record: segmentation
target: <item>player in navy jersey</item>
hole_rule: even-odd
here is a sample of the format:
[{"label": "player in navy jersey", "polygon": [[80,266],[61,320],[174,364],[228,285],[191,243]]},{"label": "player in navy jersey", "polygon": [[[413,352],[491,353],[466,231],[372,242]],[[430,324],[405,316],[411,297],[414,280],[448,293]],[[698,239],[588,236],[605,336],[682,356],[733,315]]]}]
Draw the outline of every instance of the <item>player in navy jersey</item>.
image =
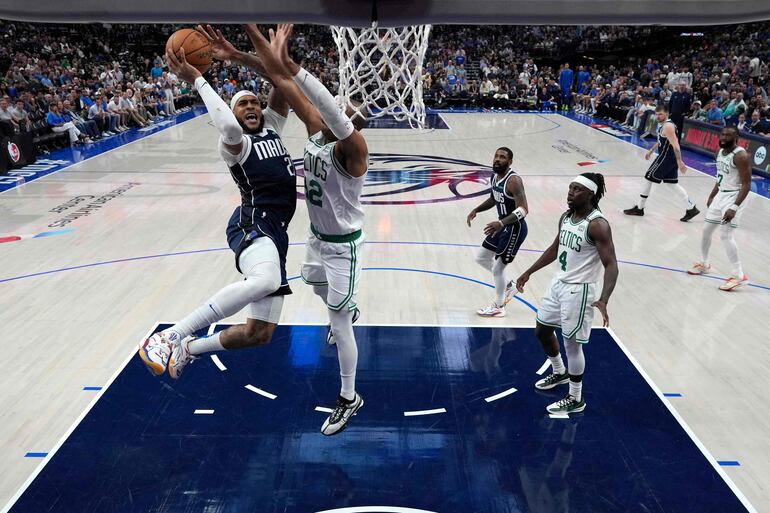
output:
[{"label": "player in navy jersey", "polygon": [[[196,356],[205,352],[262,345],[269,341],[280,317],[284,295],[291,293],[286,277],[285,264],[288,242],[287,230],[296,208],[296,181],[292,160],[281,141],[280,134],[288,114],[288,107],[276,88],[271,91],[267,108],[263,111],[256,96],[251,91],[241,91],[234,95],[229,108],[197,70],[187,63],[181,49],[179,57],[168,51],[166,56],[170,69],[183,80],[194,83],[220,135],[219,150],[240,193],[241,203],[231,216],[227,229],[228,242],[235,255],[236,268],[244,275],[244,280],[228,285],[174,326],[154,335],[140,344],[139,356],[154,374],[160,375],[167,369],[172,378],[177,379],[186,365]],[[237,50],[212,28],[198,29],[208,36],[214,58],[231,61],[264,72],[257,57]],[[238,312],[248,306],[247,322],[207,337],[194,338],[193,333]]]},{"label": "player in navy jersey", "polygon": [[515,257],[528,232],[525,218],[529,209],[522,180],[511,168],[513,153],[508,147],[501,147],[496,151],[493,161],[493,175],[491,179],[491,195],[484,202],[469,213],[467,220],[468,227],[478,213],[496,207],[499,220],[488,223],[483,230],[486,236],[475,260],[493,274],[496,296],[492,304],[477,311],[479,315],[486,317],[505,317],[505,306],[512,298],[515,290],[505,277],[505,268]]},{"label": "player in navy jersey", "polygon": [[679,221],[686,222],[698,215],[700,212],[685,190],[678,182],[679,172],[686,173],[688,167],[683,163],[676,125],[669,118],[668,108],[663,105],[656,107],[655,115],[658,125],[657,143],[644,155],[646,160],[650,159],[655,149],[659,150],[657,155],[645,175],[645,182],[637,205],[623,211],[625,215],[636,216],[643,216],[645,206],[653,185],[664,183],[669,184],[683,200],[686,209],[685,214]]}]

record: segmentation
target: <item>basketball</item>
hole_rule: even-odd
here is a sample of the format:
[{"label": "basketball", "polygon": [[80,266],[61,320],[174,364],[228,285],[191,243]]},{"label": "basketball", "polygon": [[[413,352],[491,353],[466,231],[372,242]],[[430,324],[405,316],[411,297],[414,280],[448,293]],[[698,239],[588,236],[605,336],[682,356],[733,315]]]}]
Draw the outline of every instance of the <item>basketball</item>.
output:
[{"label": "basketball", "polygon": [[179,56],[178,49],[184,48],[185,57],[188,63],[198,69],[201,73],[205,73],[211,65],[212,59],[211,45],[204,35],[194,29],[187,28],[178,30],[171,35],[167,41],[165,49],[173,51],[175,55]]}]

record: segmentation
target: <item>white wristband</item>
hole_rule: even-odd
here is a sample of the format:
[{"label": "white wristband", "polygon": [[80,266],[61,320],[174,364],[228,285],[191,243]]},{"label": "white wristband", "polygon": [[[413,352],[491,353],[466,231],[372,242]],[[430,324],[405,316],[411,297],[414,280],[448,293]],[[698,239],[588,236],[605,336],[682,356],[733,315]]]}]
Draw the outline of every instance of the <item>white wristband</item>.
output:
[{"label": "white wristband", "polygon": [[522,207],[518,207],[511,213],[516,216],[519,221],[523,220],[526,216],[528,212]]},{"label": "white wristband", "polygon": [[729,207],[728,206],[728,210],[730,210],[737,211],[740,207],[739,205],[735,204],[734,204]]}]

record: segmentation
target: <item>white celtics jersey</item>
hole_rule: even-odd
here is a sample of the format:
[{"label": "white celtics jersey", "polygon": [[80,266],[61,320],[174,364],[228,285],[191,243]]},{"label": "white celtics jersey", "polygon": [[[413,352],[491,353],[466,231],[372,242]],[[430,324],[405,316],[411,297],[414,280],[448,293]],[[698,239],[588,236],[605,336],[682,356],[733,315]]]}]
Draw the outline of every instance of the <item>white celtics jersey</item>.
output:
[{"label": "white celtics jersey", "polygon": [[560,227],[557,262],[559,267],[556,278],[565,283],[594,283],[598,282],[603,267],[595,244],[588,236],[588,228],[590,221],[603,217],[599,210],[594,209],[588,216],[576,223],[572,222],[571,215],[565,215]]},{"label": "white celtics jersey", "polygon": [[305,147],[304,158],[304,173],[306,202],[311,223],[319,233],[329,235],[347,235],[363,228],[364,214],[360,203],[360,199],[366,175],[357,178],[350,176],[334,155],[335,142],[324,144],[322,132],[320,132],[310,137]]},{"label": "white celtics jersey", "polygon": [[717,155],[716,161],[717,169],[717,183],[720,192],[735,192],[741,190],[741,180],[738,170],[733,161],[734,156],[746,150],[738,145],[733,150],[727,153],[720,149]]}]

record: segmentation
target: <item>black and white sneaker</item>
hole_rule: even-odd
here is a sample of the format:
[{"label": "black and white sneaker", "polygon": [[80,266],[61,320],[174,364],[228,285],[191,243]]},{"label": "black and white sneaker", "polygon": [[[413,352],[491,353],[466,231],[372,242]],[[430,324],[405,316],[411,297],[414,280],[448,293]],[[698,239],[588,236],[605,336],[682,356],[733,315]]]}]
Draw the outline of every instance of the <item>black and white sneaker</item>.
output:
[{"label": "black and white sneaker", "polygon": [[364,404],[363,398],[356,392],[354,399],[349,401],[340,396],[338,397],[336,406],[321,428],[321,433],[327,436],[338,434],[346,428],[349,420]]},{"label": "black and white sneaker", "polygon": [[546,409],[549,414],[558,415],[566,415],[570,413],[577,413],[585,411],[586,405],[585,400],[582,399],[578,400],[574,397],[568,394],[565,398],[549,405]]},{"label": "black and white sneaker", "polygon": [[[328,329],[327,340],[327,344],[330,345],[334,345],[335,343],[333,335],[331,328],[331,324],[329,324]],[[360,316],[360,311],[357,307],[354,311],[352,322],[354,324],[356,323]]]},{"label": "black and white sneaker", "polygon": [[680,217],[680,221],[685,222],[687,222],[692,219],[700,213],[700,212],[695,205],[690,209],[686,210],[685,214],[681,219]]},{"label": "black and white sneaker", "polygon": [[567,372],[560,374],[552,373],[540,380],[535,383],[535,387],[540,390],[549,390],[559,385],[569,383],[569,376]]}]

